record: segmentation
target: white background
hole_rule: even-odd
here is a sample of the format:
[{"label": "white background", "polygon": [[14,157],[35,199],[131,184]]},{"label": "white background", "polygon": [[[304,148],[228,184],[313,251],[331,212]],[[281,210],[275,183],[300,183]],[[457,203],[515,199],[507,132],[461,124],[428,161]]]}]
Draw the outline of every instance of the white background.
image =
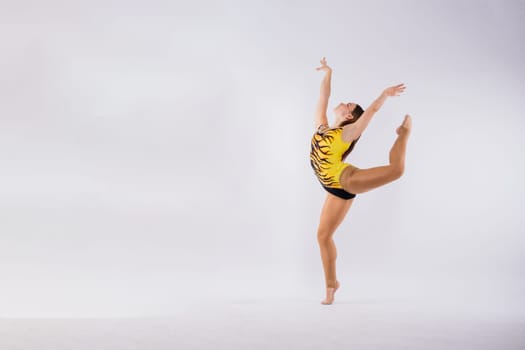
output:
[{"label": "white background", "polygon": [[386,101],[347,160],[360,168],[385,164],[399,124],[407,112],[413,116],[413,132],[408,146],[406,174],[398,182],[359,196],[335,236],[338,251],[337,270],[343,298],[425,300],[434,305],[483,305],[484,312],[523,319],[525,308],[523,202],[525,187],[523,99],[525,50],[522,1],[248,1],[90,1],[2,2],[0,14],[0,317],[99,317],[172,315],[196,300],[291,300],[304,298],[316,306],[324,294],[324,278],[315,234],[324,194],[309,165],[309,145],[322,73],[314,71],[323,55],[334,70],[328,116],[339,102],[358,102],[365,108],[387,86],[405,82],[406,94]]}]

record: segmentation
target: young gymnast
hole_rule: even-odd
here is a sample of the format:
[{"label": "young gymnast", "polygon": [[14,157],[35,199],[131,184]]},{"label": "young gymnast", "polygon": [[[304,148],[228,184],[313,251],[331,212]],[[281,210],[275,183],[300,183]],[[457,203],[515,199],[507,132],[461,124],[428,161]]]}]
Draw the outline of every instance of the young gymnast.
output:
[{"label": "young gymnast", "polygon": [[333,304],[334,294],[340,285],[336,277],[336,247],[332,236],[343,220],[352,204],[356,194],[364,193],[400,178],[404,172],[406,148],[411,129],[411,117],[407,114],[402,123],[396,130],[398,136],[390,151],[388,165],[380,166],[367,169],[361,169],[344,161],[353,148],[374,115],[380,108],[388,97],[400,95],[405,89],[405,85],[401,84],[386,88],[376,100],[364,111],[358,104],[352,102],[339,104],[334,108],[335,122],[329,127],[326,113],[330,94],[332,69],[328,66],[325,57],[321,61],[321,66],[315,69],[326,73],[321,85],[320,95],[315,114],[315,132],[311,140],[310,162],[316,176],[327,193],[321,213],[317,236],[324,270],[326,287],[326,297],[321,303],[325,305]]}]

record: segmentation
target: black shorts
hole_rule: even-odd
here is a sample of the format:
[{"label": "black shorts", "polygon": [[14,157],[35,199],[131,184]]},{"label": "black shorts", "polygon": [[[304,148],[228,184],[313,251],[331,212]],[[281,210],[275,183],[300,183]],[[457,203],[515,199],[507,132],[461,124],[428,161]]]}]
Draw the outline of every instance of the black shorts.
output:
[{"label": "black shorts", "polygon": [[347,200],[351,199],[356,197],[356,194],[350,193],[344,190],[345,189],[332,188],[324,186],[322,186],[326,191],[340,198]]}]

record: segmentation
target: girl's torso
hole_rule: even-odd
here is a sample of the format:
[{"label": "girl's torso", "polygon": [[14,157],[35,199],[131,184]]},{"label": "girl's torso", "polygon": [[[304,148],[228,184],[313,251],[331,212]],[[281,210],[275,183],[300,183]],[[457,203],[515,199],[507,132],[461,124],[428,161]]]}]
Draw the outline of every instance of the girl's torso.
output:
[{"label": "girl's torso", "polygon": [[322,125],[312,137],[311,143],[310,160],[311,165],[316,175],[323,186],[334,188],[342,188],[339,179],[341,173],[349,164],[342,162],[357,140],[350,143],[344,141],[342,137],[343,127],[331,129]]}]

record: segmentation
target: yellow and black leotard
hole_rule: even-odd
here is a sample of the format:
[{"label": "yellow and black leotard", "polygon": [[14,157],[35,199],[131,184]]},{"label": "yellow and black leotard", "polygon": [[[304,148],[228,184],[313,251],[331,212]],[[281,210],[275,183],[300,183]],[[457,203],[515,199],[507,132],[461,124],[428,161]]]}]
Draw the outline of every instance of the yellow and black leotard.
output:
[{"label": "yellow and black leotard", "polygon": [[342,171],[351,164],[342,162],[353,148],[357,140],[354,140],[351,144],[342,140],[343,127],[337,128],[329,129],[327,125],[321,125],[317,131],[313,136],[311,142],[310,163],[318,179],[325,190],[334,195],[347,200],[355,197],[357,195],[345,191],[339,181]]}]

